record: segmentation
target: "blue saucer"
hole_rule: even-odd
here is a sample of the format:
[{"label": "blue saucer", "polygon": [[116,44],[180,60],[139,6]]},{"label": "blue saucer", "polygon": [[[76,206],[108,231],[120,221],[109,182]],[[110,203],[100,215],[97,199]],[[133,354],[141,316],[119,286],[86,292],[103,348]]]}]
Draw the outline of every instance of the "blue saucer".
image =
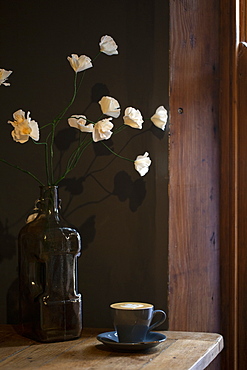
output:
[{"label": "blue saucer", "polygon": [[113,349],[123,351],[136,351],[148,349],[156,346],[166,340],[166,336],[164,334],[157,332],[150,332],[147,337],[145,341],[137,343],[120,343],[118,340],[117,332],[115,331],[110,331],[112,332],[107,332],[97,335],[97,339],[104,344]]}]

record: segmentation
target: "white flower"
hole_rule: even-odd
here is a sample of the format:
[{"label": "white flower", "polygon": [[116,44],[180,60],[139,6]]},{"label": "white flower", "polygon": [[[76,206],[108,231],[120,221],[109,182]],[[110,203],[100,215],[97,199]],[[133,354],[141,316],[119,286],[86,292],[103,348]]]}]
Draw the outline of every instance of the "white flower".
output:
[{"label": "white flower", "polygon": [[97,122],[94,126],[93,133],[92,132],[93,141],[96,142],[103,140],[106,140],[110,138],[113,132],[109,131],[113,128],[114,125],[109,121],[113,119],[111,118],[107,118]]},{"label": "white flower", "polygon": [[1,85],[9,86],[10,84],[5,82],[6,80],[13,71],[8,71],[4,69],[0,69],[0,85]]},{"label": "white flower", "polygon": [[123,118],[124,120],[124,124],[127,125],[128,125],[133,128],[142,129],[142,123],[144,122],[140,111],[139,110],[132,107],[129,107],[125,109],[125,114]]},{"label": "white flower", "polygon": [[95,125],[91,124],[86,125],[87,121],[85,116],[83,115],[74,115],[68,119],[68,124],[72,127],[79,129],[82,132],[93,132],[93,128],[94,126]]},{"label": "white flower", "polygon": [[99,102],[102,112],[107,115],[116,118],[118,118],[120,114],[120,106],[119,102],[115,99],[111,97],[107,96],[104,96]]},{"label": "white flower", "polygon": [[137,156],[137,157],[134,163],[135,168],[139,173],[142,177],[143,176],[149,171],[149,167],[151,164],[151,159],[149,157],[149,153],[147,152],[144,153],[146,154]]},{"label": "white flower", "polygon": [[106,36],[102,36],[99,45],[100,47],[100,51],[110,56],[118,53],[117,49],[118,47],[116,43],[111,36],[105,35]]},{"label": "white flower", "polygon": [[14,128],[14,129],[11,133],[14,141],[22,143],[24,143],[28,141],[30,136],[33,140],[38,141],[39,139],[39,128],[37,122],[33,120],[31,120],[30,116],[30,112],[27,113],[27,117],[25,119],[25,113],[24,111],[20,109],[13,114],[14,120],[15,121],[8,121],[8,123],[11,123]]},{"label": "white flower", "polygon": [[152,121],[154,125],[163,130],[165,130],[166,125],[168,117],[167,110],[163,107],[165,106],[159,106],[156,111],[154,115],[151,117],[151,121]]},{"label": "white flower", "polygon": [[92,67],[91,59],[88,56],[84,55],[79,56],[79,58],[77,54],[72,54],[71,57],[67,57],[68,61],[69,61],[71,66],[74,70],[75,72],[79,72],[87,69]]}]

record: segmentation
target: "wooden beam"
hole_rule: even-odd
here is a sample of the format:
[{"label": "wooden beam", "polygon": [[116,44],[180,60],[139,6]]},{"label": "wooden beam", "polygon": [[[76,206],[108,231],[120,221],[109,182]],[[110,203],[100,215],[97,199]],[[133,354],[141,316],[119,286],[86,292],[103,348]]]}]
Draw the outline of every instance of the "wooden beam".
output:
[{"label": "wooden beam", "polygon": [[238,41],[237,18],[238,9],[236,0],[231,0],[227,1],[221,0],[220,5],[220,72],[220,167],[220,239],[221,255],[220,259],[221,273],[221,333],[223,334],[225,342],[225,348],[221,356],[222,368],[226,370],[238,370],[238,317],[238,295],[237,291],[238,279],[238,216],[237,212],[238,204],[238,136],[237,113],[237,51]]},{"label": "wooden beam", "polygon": [[169,195],[170,199],[169,222],[169,330],[207,331],[218,332],[220,327],[219,306],[220,291],[219,286],[219,149],[218,120],[219,92],[219,39],[218,35],[219,19],[219,2],[214,0],[196,0],[192,2],[184,1],[170,1],[170,182]]},{"label": "wooden beam", "polygon": [[237,302],[238,302],[236,314],[237,334],[237,340],[236,344],[238,360],[238,369],[243,369],[246,367],[247,359],[247,314],[246,316],[247,308],[247,235],[247,162],[247,116],[246,112],[247,102],[247,44],[242,42],[239,46],[238,63],[238,129],[238,207],[237,211],[238,221],[238,237],[237,270]]}]

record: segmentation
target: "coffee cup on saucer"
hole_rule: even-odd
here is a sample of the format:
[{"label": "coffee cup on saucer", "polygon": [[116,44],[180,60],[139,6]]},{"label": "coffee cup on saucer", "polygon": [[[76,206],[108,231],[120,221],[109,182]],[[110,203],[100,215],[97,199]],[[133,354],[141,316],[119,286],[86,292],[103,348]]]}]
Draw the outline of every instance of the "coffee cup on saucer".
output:
[{"label": "coffee cup on saucer", "polygon": [[[145,341],[150,331],[156,327],[162,324],[166,319],[166,313],[161,310],[154,310],[154,305],[149,303],[133,302],[118,302],[110,305],[113,321],[114,327],[117,333],[119,342],[122,343],[140,343]],[[153,319],[157,316],[157,320],[153,322]]]}]

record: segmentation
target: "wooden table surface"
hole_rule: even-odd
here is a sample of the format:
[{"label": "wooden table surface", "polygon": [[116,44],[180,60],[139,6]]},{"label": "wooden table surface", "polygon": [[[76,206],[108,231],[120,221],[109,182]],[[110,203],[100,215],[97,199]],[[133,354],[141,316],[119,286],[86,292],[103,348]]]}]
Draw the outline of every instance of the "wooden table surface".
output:
[{"label": "wooden table surface", "polygon": [[221,335],[212,333],[199,333],[162,331],[167,336],[166,340],[157,346],[141,352],[117,352],[109,348],[97,340],[96,335],[108,330],[98,329],[84,329],[81,338],[76,340],[63,342],[45,344],[36,342],[18,335],[13,327],[8,325],[0,325],[0,367],[7,369],[14,369],[18,368],[31,369],[41,368],[52,369],[74,369],[78,368],[85,369],[141,369],[145,366],[145,370],[155,369],[159,370],[164,369],[188,370],[203,369],[207,367],[220,352],[223,348],[223,339]]}]

